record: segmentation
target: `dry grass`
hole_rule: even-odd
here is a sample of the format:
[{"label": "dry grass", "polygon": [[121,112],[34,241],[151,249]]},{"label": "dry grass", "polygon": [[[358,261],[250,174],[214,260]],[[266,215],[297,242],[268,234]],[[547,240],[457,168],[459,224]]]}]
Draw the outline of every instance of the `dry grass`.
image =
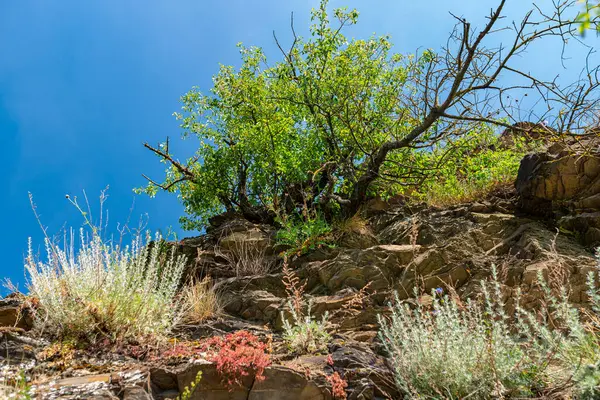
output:
[{"label": "dry grass", "polygon": [[346,233],[352,233],[367,234],[372,233],[368,225],[368,221],[364,218],[358,214],[356,214],[349,218],[339,222],[334,226],[335,232],[339,235]]},{"label": "dry grass", "polygon": [[267,274],[271,272],[275,266],[275,260],[268,257],[266,246],[258,246],[250,240],[245,240],[245,238],[233,235],[228,236],[233,238],[232,243],[229,249],[225,250],[218,246],[215,247],[215,254],[225,260],[228,267],[234,273],[236,277],[247,276],[258,276]]},{"label": "dry grass", "polygon": [[563,259],[556,248],[556,244],[559,234],[558,230],[550,244],[548,268],[548,285],[552,290],[553,295],[557,296],[560,295],[562,290],[565,290],[568,295],[570,292],[569,282],[571,277],[571,268],[563,262]]},{"label": "dry grass", "polygon": [[183,322],[191,324],[200,323],[210,318],[220,315],[222,312],[222,306],[219,295],[216,290],[210,278],[207,277],[202,280],[194,280],[183,287],[181,295],[184,306],[184,311]]}]

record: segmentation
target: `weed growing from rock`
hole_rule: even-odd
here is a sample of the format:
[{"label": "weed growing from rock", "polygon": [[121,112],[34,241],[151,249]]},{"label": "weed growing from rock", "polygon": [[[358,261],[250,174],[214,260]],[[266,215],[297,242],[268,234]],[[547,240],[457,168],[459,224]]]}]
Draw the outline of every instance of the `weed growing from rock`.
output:
[{"label": "weed growing from rock", "polygon": [[600,293],[598,287],[598,272],[589,272],[587,281],[590,309],[579,309],[569,303],[568,288],[564,283],[558,284],[556,279],[547,281],[542,272],[538,272],[538,284],[543,296],[535,313],[520,306],[520,292],[517,290],[514,314],[507,314],[502,289],[494,267],[492,282],[482,282],[483,302],[463,302],[456,296],[446,296],[433,292],[433,305],[429,308],[418,303],[414,310],[396,300],[389,320],[380,317],[382,343],[390,356],[397,385],[407,395],[422,398],[448,398],[455,399],[467,397],[475,399],[544,397],[550,395],[562,398],[595,399],[600,397]]},{"label": "weed growing from rock", "polygon": [[517,317],[509,316],[504,309],[503,297],[500,284],[496,279],[491,283],[482,283],[483,302],[463,302],[454,297],[444,296],[433,290],[433,303],[430,308],[418,303],[414,309],[396,299],[389,321],[380,316],[382,342],[390,356],[397,385],[406,394],[414,397],[459,399],[468,397],[475,399],[518,397],[527,397],[539,394],[553,377],[548,367],[550,362],[560,350],[558,334],[548,329],[533,315],[518,307]]},{"label": "weed growing from rock", "polygon": [[[271,272],[275,265],[274,259],[270,258],[267,254],[267,246],[261,245],[235,232],[225,232],[219,241],[219,245],[215,246],[215,254],[226,261],[226,266],[234,273],[236,277],[265,275]],[[228,249],[223,249],[221,245],[223,239],[228,239]]]},{"label": "weed growing from rock", "polygon": [[[558,308],[563,316],[561,321],[567,328],[565,333],[567,337],[560,353],[561,359],[568,369],[572,371],[573,379],[576,383],[576,393],[579,399],[595,399],[600,398],[600,297],[598,286],[598,273],[589,272],[587,280],[588,294],[592,309],[585,309],[580,313],[575,308],[566,306],[566,293],[562,292],[564,301],[551,303],[551,307]],[[545,287],[546,294],[553,288]]]},{"label": "weed growing from rock", "polygon": [[326,379],[331,386],[331,390],[333,399],[338,400],[345,400],[347,397],[345,389],[348,385],[347,381],[340,376],[338,372],[335,372],[331,375],[326,376]]},{"label": "weed growing from rock", "polygon": [[305,305],[304,294],[305,284],[301,285],[299,280],[295,273],[288,267],[286,259],[283,269],[283,280],[288,296],[288,305],[291,315],[291,321],[286,318],[282,312],[283,327],[284,331],[283,338],[291,352],[298,354],[304,354],[317,353],[326,351],[330,336],[327,330],[328,320],[328,315],[326,312],[319,321],[311,315],[312,303],[311,299]]}]

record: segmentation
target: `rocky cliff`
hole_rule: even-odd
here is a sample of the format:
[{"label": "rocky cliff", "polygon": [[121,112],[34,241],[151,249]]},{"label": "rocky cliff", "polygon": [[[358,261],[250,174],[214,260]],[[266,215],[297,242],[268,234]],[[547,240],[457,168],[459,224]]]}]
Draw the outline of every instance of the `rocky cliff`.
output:
[{"label": "rocky cliff", "polygon": [[[177,340],[188,342],[243,329],[268,340],[272,347],[273,364],[265,370],[265,380],[244,379],[234,391],[225,387],[211,362],[191,362],[184,357],[169,360],[152,357],[149,349],[102,355],[93,349],[73,349],[71,366],[62,365],[58,354],[40,356],[40,351],[49,344],[27,336],[28,320],[17,318],[20,305],[16,299],[4,300],[0,306],[2,356],[31,364],[31,370],[48,379],[38,390],[46,398],[142,399],[149,394],[159,399],[176,397],[202,371],[202,380],[192,399],[332,399],[333,395],[328,378],[335,370],[349,383],[345,389],[348,399],[369,399],[400,398],[378,339],[378,315],[386,317],[394,295],[412,302],[431,303],[431,291],[437,289],[464,297],[477,297],[480,289],[479,282],[489,277],[494,266],[509,304],[518,289],[523,293],[522,304],[535,308],[541,293],[537,281],[539,274],[570,283],[569,301],[586,307],[586,274],[598,267],[593,248],[600,243],[600,158],[595,144],[589,142],[550,146],[548,151],[529,155],[523,160],[515,187],[498,188],[485,199],[444,209],[400,202],[371,201],[362,213],[362,223],[348,226],[337,239],[335,247],[326,247],[289,259],[289,266],[303,283],[316,317],[328,314],[334,332],[326,355],[294,356],[283,351],[280,336],[283,315],[288,313],[281,258],[273,226],[253,224],[233,214],[216,217],[204,236],[185,239],[176,244],[178,251],[188,257],[188,275],[212,278],[223,300],[225,315],[201,325],[181,327]],[[248,257],[269,267],[260,274],[244,275],[234,265],[241,252],[250,249]]]}]

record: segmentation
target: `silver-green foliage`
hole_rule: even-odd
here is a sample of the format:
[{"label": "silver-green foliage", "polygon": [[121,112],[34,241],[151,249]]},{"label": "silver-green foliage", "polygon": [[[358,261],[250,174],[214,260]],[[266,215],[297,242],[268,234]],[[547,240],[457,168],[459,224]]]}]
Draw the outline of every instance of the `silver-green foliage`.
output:
[{"label": "silver-green foliage", "polygon": [[[587,351],[585,359],[597,358],[600,347],[589,348],[589,328],[580,320],[578,310],[570,306],[564,289],[557,294],[553,293],[540,275],[541,286],[546,296],[546,306],[539,312],[533,313],[520,306],[517,293],[515,313],[511,315],[507,314],[503,294],[494,271],[494,278],[491,283],[482,282],[482,302],[470,301],[462,302],[454,296],[440,296],[433,293],[433,304],[431,308],[420,305],[413,309],[397,300],[389,319],[379,318],[382,328],[380,335],[383,344],[391,359],[398,387],[411,398],[484,399],[534,396],[552,385],[559,387],[573,377],[578,383],[583,376],[580,368],[582,357],[575,361],[574,352],[585,344]],[[590,286],[591,290],[595,291],[595,286]],[[592,276],[591,285],[595,282]]]},{"label": "silver-green foliage", "polygon": [[288,303],[291,315],[291,323],[282,313],[283,327],[284,331],[283,338],[290,351],[297,354],[312,354],[326,351],[330,336],[327,329],[328,323],[328,312],[322,316],[321,320],[317,320],[311,313],[312,307],[312,301],[309,300],[306,314],[299,312],[290,300]]},{"label": "silver-green foliage", "polygon": [[[183,309],[175,294],[185,265],[185,259],[181,256],[176,257],[174,251],[167,252],[158,245],[151,245],[151,235],[136,236],[129,246],[122,247],[103,240],[95,228],[88,234],[82,228],[78,242],[72,230],[65,242],[64,248],[55,245],[47,238],[45,242],[47,257],[44,261],[34,259],[30,240],[29,253],[25,266],[29,277],[28,287],[30,294],[39,300],[40,308],[36,315],[36,324],[38,328],[60,337],[72,337],[89,341],[104,339],[113,341],[151,337],[158,338],[168,333],[181,318]],[[160,235],[156,235],[154,243],[161,243]]]}]

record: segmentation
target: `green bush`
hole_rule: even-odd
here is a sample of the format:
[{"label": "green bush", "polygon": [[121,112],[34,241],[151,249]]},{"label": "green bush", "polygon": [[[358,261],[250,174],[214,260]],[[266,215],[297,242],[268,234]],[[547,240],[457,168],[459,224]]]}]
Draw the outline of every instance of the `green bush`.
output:
[{"label": "green bush", "polygon": [[398,303],[394,308],[389,323],[383,320],[381,336],[385,347],[391,356],[397,385],[405,393],[418,398],[438,398],[461,399],[467,397],[479,399],[503,397],[510,393],[522,396],[530,395],[544,372],[545,354],[529,354],[523,350],[519,341],[510,334],[510,328],[506,315],[499,311],[497,302],[486,291],[485,308],[469,302],[463,309],[453,298],[436,296],[434,291],[433,308],[429,310],[420,305],[414,310]]},{"label": "green bush", "polygon": [[434,151],[428,156],[435,160],[445,158],[445,163],[439,162],[436,179],[426,180],[416,194],[417,198],[425,200],[431,204],[442,206],[471,201],[484,196],[491,190],[500,185],[512,184],[516,177],[522,158],[532,147],[525,144],[523,140],[516,140],[512,146],[503,146],[499,138],[490,127],[481,126],[478,130],[474,131],[457,141]]},{"label": "green bush", "polygon": [[307,218],[289,218],[280,221],[282,227],[278,230],[276,238],[277,244],[286,248],[285,255],[301,255],[326,245],[329,247],[333,246],[332,228],[328,222],[320,215]]}]

